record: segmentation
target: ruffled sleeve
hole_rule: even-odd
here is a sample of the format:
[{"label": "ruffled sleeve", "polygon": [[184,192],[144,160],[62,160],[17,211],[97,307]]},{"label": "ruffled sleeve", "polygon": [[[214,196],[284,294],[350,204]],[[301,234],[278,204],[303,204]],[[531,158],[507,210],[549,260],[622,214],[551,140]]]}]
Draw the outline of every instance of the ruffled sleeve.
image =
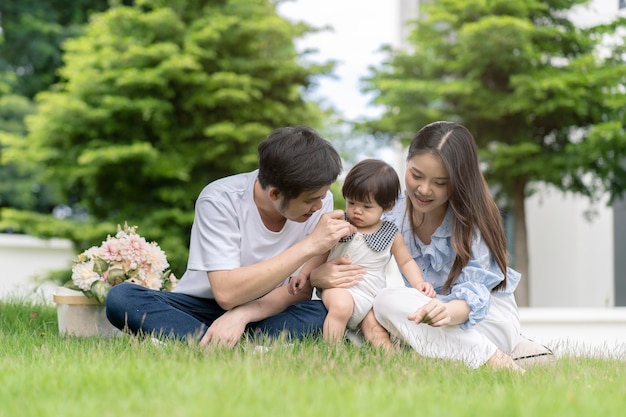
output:
[{"label": "ruffled sleeve", "polygon": [[[490,305],[491,297],[496,295],[490,291],[504,279],[502,272],[496,262],[478,230],[475,230],[472,245],[472,257],[461,273],[448,294],[442,297],[442,301],[446,302],[456,299],[465,300],[470,309],[468,320],[459,327],[463,328],[469,328],[484,319],[488,313]],[[507,269],[507,287],[502,294],[508,294],[514,290],[519,280],[519,274],[515,271]]]}]

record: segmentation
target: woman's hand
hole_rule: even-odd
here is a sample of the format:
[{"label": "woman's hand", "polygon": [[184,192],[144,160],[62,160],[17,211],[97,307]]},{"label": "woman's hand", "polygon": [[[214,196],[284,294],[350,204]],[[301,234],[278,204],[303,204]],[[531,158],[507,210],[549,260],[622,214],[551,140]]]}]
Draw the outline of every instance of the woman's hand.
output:
[{"label": "woman's hand", "polygon": [[423,306],[407,318],[416,323],[423,323],[435,327],[447,326],[451,321],[451,317],[447,309],[447,305],[439,300],[435,298]]},{"label": "woman's hand", "polygon": [[464,323],[468,318],[470,310],[466,302],[462,300],[455,300],[445,303],[434,297],[431,301],[421,307],[414,313],[407,318],[416,323],[423,323],[435,327],[439,327]]},{"label": "woman's hand", "polygon": [[358,265],[352,264],[347,258],[337,258],[321,265],[312,271],[310,277],[311,284],[315,287],[323,289],[332,288],[348,288],[353,286],[362,280],[365,273],[365,269]]}]

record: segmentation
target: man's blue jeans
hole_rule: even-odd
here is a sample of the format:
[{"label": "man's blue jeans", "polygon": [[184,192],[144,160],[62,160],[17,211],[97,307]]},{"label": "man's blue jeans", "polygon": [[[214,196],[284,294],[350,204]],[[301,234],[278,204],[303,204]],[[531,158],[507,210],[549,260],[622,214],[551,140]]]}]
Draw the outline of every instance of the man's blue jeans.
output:
[{"label": "man's blue jeans", "polygon": [[[199,298],[185,294],[153,290],[131,283],[122,283],[113,287],[108,294],[106,300],[106,314],[109,321],[120,330],[127,330],[135,334],[153,335],[186,340],[190,337],[197,341],[201,339],[209,326],[226,311],[219,306],[215,300]],[[305,337],[320,335],[327,312],[321,300],[310,300],[291,305],[283,312],[260,321],[248,324],[246,332],[250,335],[258,335],[274,338],[285,332],[289,338],[301,339]]]}]

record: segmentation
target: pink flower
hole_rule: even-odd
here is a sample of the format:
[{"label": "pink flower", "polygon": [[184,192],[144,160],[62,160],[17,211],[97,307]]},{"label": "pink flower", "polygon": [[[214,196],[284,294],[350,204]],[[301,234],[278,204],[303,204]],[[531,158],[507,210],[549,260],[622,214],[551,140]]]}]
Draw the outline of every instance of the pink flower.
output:
[{"label": "pink flower", "polygon": [[[109,288],[123,281],[132,282],[156,290],[171,290],[177,284],[177,279],[169,270],[169,264],[165,254],[155,242],[149,243],[142,237],[136,233],[136,227],[130,227],[125,223],[123,230],[118,224],[118,232],[114,237],[108,236],[100,247],[91,247],[79,255],[72,269],[72,281],[73,285],[84,292],[87,296],[94,297],[103,303]],[[97,290],[93,285],[98,282]]]},{"label": "pink flower", "polygon": [[107,261],[120,261],[123,259],[122,246],[120,241],[109,237],[106,241],[102,243],[101,247],[99,249],[99,256],[103,259]]},{"label": "pink flower", "polygon": [[123,244],[120,250],[123,259],[129,263],[130,269],[137,269],[143,262],[145,253],[149,245],[144,238],[135,234],[131,234],[122,237],[120,240]]}]

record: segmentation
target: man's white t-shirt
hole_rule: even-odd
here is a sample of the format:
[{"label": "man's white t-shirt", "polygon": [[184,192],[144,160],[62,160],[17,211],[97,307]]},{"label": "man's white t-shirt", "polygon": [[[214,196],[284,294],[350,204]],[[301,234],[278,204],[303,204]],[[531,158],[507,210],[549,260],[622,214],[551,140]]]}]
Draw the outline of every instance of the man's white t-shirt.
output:
[{"label": "man's white t-shirt", "polygon": [[[214,181],[204,188],[196,201],[194,222],[192,226],[187,270],[173,291],[198,297],[215,299],[207,275],[207,271],[229,270],[258,263],[278,255],[311,233],[322,214],[333,209],[333,198],[330,190],[322,201],[322,208],[316,212],[305,222],[301,223],[287,220],[282,230],[278,232],[269,231],[263,224],[253,197],[254,184],[258,174],[258,170],[251,172],[234,175]],[[286,280],[278,285],[285,285]]]}]

